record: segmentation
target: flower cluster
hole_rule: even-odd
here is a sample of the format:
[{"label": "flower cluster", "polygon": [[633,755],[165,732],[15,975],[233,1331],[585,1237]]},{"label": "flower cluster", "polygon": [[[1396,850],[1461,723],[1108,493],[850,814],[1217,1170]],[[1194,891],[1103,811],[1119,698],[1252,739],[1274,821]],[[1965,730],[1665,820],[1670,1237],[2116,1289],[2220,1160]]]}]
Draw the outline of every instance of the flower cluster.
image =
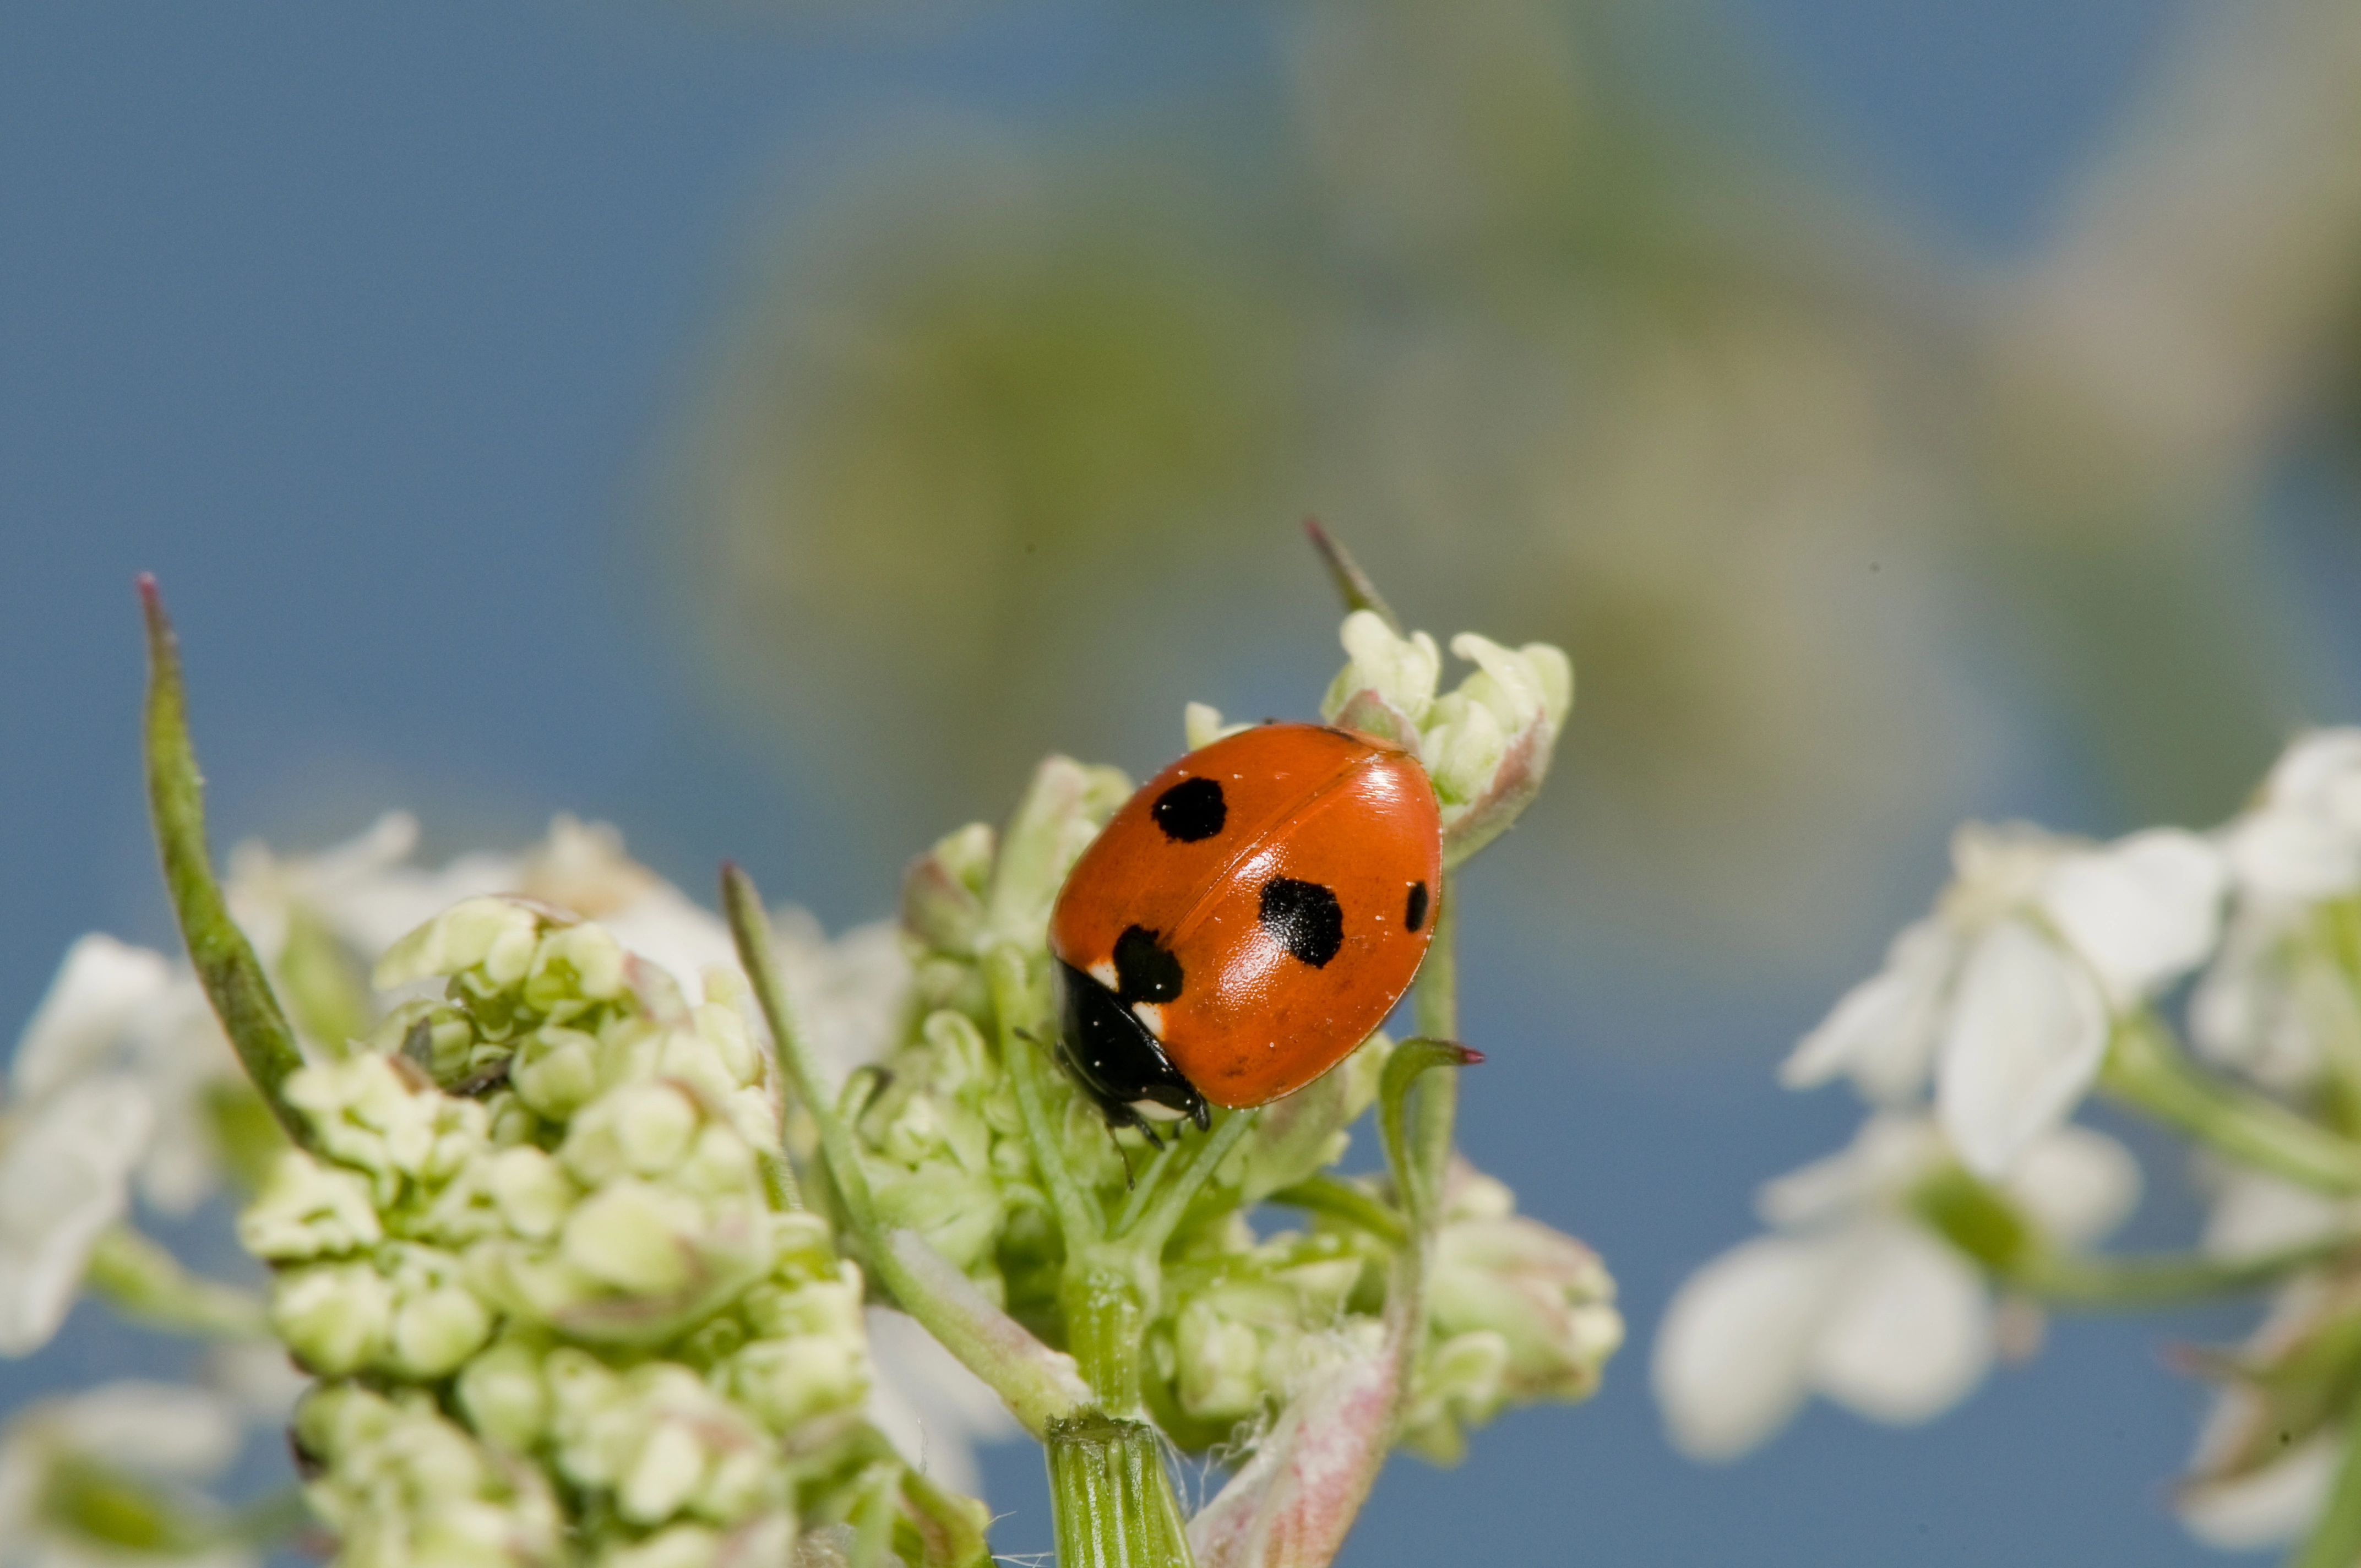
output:
[{"label": "flower cluster", "polygon": [[[721,970],[706,977],[707,1002],[688,1006],[666,971],[630,956],[606,929],[517,899],[466,900],[392,946],[376,968],[381,990],[444,981],[445,995],[396,1005],[347,1058],[302,1068],[284,1091],[304,1120],[305,1147],[285,1150],[239,1223],[242,1241],[274,1266],[270,1320],[297,1359],[325,1380],[297,1423],[325,1469],[313,1489],[323,1514],[362,1541],[409,1540],[419,1555],[363,1561],[445,1561],[416,1542],[447,1536],[483,1561],[541,1562],[540,1504],[516,1475],[516,1455],[542,1460],[584,1511],[580,1547],[594,1562],[706,1563],[734,1535],[793,1531],[798,1452],[827,1469],[832,1440],[858,1419],[869,1379],[859,1271],[836,1256],[824,1223],[785,1203],[763,1168],[780,1137],[768,1062]],[[423,1388],[448,1380],[452,1415],[366,1392],[357,1377]],[[516,1533],[497,1557],[473,1515],[509,1517]]]},{"label": "flower cluster", "polygon": [[[1701,1457],[1741,1453],[1774,1431],[1812,1391],[1885,1421],[1926,1420],[1968,1393],[1993,1358],[2001,1297],[2022,1322],[2042,1299],[2127,1304],[2275,1285],[2271,1315],[2244,1348],[2191,1355],[2191,1368],[2224,1387],[2180,1500],[2192,1530],[2221,1544],[2246,1548],[2342,1526],[2325,1501],[2347,1458],[2361,1322],[2353,1262],[2361,1240],[2361,730],[2307,735],[2290,747],[2246,812],[2211,834],[2157,828],[2102,846],[2024,828],[1963,828],[1954,844],[1955,876],[1930,915],[1898,936],[1880,973],[1848,994],[1785,1063],[1784,1080],[1797,1088],[1848,1075],[1876,1109],[1851,1149],[1766,1187],[1760,1207],[1776,1230],[1707,1265],[1675,1297],[1655,1350],[1655,1383],[1675,1440]],[[2094,1089],[2192,1137],[2213,1211],[2195,1255],[2120,1258],[2087,1252],[2136,1201],[2138,1168],[2119,1145],[2069,1120]],[[2182,1053],[2167,1005],[2190,976],[2186,1019],[2196,1058]],[[2361,1544],[2336,1537],[2306,1560],[2344,1560]]]},{"label": "flower cluster", "polygon": [[[355,842],[304,861],[242,848],[226,886],[213,882],[170,630],[150,594],[149,781],[168,876],[193,966],[93,937],[79,947],[19,1052],[0,1163],[34,1162],[0,1193],[0,1349],[38,1344],[84,1282],[145,1323],[216,1338],[223,1382],[257,1385],[256,1416],[291,1425],[302,1499],[225,1511],[182,1486],[196,1464],[88,1452],[79,1406],[13,1424],[0,1449],[1,1512],[73,1555],[134,1546],[159,1559],[232,1565],[308,1524],[327,1530],[349,1567],[683,1568],[788,1560],[972,1568],[988,1560],[983,1506],[945,1489],[968,1471],[961,1438],[1017,1420],[1047,1444],[1061,1555],[1104,1555],[1101,1530],[1219,1568],[1329,1558],[1389,1446],[1455,1459],[1472,1429],[1514,1403],[1587,1397],[1623,1333],[1610,1277],[1587,1247],[1517,1212],[1512,1195],[1450,1153],[1454,1015],[1447,927],[1420,1038],[1374,1036],[1304,1091],[1164,1140],[1110,1126],[1050,1050],[1049,914],[1071,866],[1130,790],[1121,774],[1051,757],[1004,830],[961,828],[911,866],[899,923],[830,945],[790,911],[775,931],[749,878],[725,869],[727,926],[624,857],[613,834],[562,819],[532,852],[412,869],[415,825],[390,816]],[[1539,784],[1571,698],[1571,670],[1556,650],[1455,640],[1478,672],[1439,696],[1435,642],[1363,612],[1345,622],[1348,663],[1324,710],[1413,751],[1436,785],[1451,865],[1507,828]],[[269,1270],[268,1298],[195,1275],[129,1223],[133,1184],[185,1206],[226,1174],[247,1195],[236,1234]],[[1172,1445],[1244,1455],[1223,1496],[1184,1527],[1162,1464]],[[239,1430],[225,1392],[127,1392],[113,1416],[198,1407]],[[1388,1175],[1340,1175],[1353,1122],[1376,1106]],[[1192,707],[1192,740],[1219,718]]]}]

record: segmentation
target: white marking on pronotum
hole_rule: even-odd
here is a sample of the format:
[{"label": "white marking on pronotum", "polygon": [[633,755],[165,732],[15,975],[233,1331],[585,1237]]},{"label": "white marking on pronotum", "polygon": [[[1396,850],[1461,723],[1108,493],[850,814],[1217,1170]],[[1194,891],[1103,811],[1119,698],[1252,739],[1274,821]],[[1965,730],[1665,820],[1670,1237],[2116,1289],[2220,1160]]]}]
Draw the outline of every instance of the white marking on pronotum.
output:
[{"label": "white marking on pronotum", "polygon": [[1146,1028],[1160,1042],[1165,1038],[1163,1008],[1159,1004],[1143,1001],[1131,1003],[1131,1010]]}]

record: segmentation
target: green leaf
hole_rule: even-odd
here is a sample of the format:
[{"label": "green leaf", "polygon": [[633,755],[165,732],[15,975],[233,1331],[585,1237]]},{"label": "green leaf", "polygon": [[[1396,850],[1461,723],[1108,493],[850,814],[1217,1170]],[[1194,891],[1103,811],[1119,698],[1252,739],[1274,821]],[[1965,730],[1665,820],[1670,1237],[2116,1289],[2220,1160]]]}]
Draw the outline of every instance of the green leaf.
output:
[{"label": "green leaf", "polygon": [[1435,1067],[1473,1065],[1484,1059],[1480,1053],[1455,1042],[1415,1037],[1398,1044],[1387,1063],[1379,1089],[1380,1132],[1400,1201],[1415,1231],[1430,1229],[1440,1195],[1443,1159],[1447,1154],[1447,1140],[1439,1154],[1432,1142],[1422,1136],[1414,1147],[1407,1129],[1410,1093],[1418,1078]]},{"label": "green leaf", "polygon": [[309,1126],[283,1100],[284,1080],[304,1063],[294,1035],[252,947],[231,917],[211,867],[205,835],[200,773],[191,741],[177,643],[153,577],[139,578],[150,670],[146,718],[147,773],[152,819],[168,889],[194,968],[226,1035],[277,1119],[298,1144],[309,1145]]}]

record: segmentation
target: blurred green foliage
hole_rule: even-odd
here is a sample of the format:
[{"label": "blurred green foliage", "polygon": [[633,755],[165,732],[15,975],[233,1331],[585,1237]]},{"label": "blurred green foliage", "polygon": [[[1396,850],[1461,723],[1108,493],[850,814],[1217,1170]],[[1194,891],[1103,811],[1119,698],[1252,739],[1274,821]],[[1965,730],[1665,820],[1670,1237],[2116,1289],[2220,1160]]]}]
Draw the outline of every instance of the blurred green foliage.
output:
[{"label": "blurred green foliage", "polygon": [[1581,673],[1562,800],[1528,828],[1529,859],[1563,871],[1586,929],[1606,911],[1638,948],[1675,927],[1742,954],[1791,958],[1857,917],[1898,851],[1929,865],[1949,817],[1994,807],[2034,743],[2066,736],[2092,788],[2093,829],[2147,817],[2215,818],[2297,719],[2341,718],[2318,630],[2264,522],[2272,466],[2351,363],[2361,227],[2361,30],[2349,8],[2310,3],[2198,17],[2038,249],[2004,268],[1975,268],[1881,211],[1798,126],[1774,80],[1693,4],[1312,0],[1274,14],[1267,72],[1228,72],[1046,128],[945,117],[895,124],[848,159],[836,196],[802,209],[721,353],[674,472],[681,597],[749,724],[815,756],[888,851],[995,806],[1049,747],[1153,764],[1190,696],[1235,709],[1310,684],[1242,676],[1257,655],[1293,659],[1333,622],[1293,524],[1316,512],[1356,551],[1413,624],[1565,645]]}]

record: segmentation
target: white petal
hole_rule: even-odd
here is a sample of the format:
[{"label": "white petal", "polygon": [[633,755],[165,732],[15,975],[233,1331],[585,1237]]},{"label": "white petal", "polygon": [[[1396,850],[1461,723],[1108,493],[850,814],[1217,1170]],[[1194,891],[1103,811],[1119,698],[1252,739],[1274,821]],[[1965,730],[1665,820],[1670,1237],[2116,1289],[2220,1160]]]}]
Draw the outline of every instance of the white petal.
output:
[{"label": "white petal", "polygon": [[1780,1069],[1780,1081],[1790,1090],[1815,1086],[1840,1073],[1850,1073],[1864,1097],[1882,1104],[1905,1103],[1924,1092],[1933,1063],[1938,1010],[1959,952],[1959,940],[1941,922],[1929,918],[1905,928],[1889,947],[1884,969],[1847,993],[1825,1021],[1803,1039]]},{"label": "white petal", "polygon": [[[2190,1033],[2196,1048],[2208,1059],[2246,1073],[2269,1089],[2292,1093],[2318,1080],[2324,1056],[2297,997],[2301,965],[2300,950],[2289,943],[2290,931],[2305,918],[2301,909],[2250,896],[2242,900],[2225,932],[2219,954],[2195,987],[2189,1004]],[[2339,1003],[2347,1018],[2355,1011],[2348,990],[2342,997],[2319,998]]]},{"label": "white petal", "polygon": [[106,1075],[75,1083],[13,1128],[0,1157],[0,1354],[21,1355],[49,1341],[71,1304],[96,1236],[126,1211],[129,1173],[142,1154],[154,1114],[139,1082],[122,1075]]},{"label": "white petal", "polygon": [[1757,1209],[1768,1223],[1790,1229],[1850,1220],[1868,1209],[1884,1209],[1950,1157],[1947,1144],[1925,1115],[1881,1113],[1868,1118],[1847,1148],[1766,1183],[1758,1196]]},{"label": "white petal", "polygon": [[2312,1243],[2350,1228],[2356,1219],[2353,1206],[2242,1167],[2225,1165],[2220,1169],[2202,1243],[2204,1253],[2222,1259],[2252,1256]]},{"label": "white petal", "polygon": [[2029,1143],[2067,1117],[2094,1080],[2107,1047],[2108,1022],[2104,1003],[2088,971],[2021,921],[2006,920],[1994,927],[1971,950],[1962,971],[1938,1053],[1937,1095],[1938,1117],[1969,1168],[1989,1180],[2003,1178]]},{"label": "white petal", "polygon": [[2361,842],[2322,818],[2307,813],[2268,808],[2230,826],[2224,837],[2224,854],[2243,890],[2260,895],[2308,902],[2340,896],[2361,882]]},{"label": "white petal", "polygon": [[912,1320],[898,1311],[872,1306],[866,1315],[874,1371],[869,1401],[869,1418],[905,1457],[939,1485],[968,1496],[980,1496],[981,1477],[972,1445],[1014,1438],[1021,1431],[995,1394]]},{"label": "white petal", "polygon": [[2114,1139],[2092,1129],[2069,1124],[2059,1128],[2028,1146],[2005,1185],[2008,1193],[2054,1242],[2069,1246],[2087,1245],[2116,1228],[2137,1205],[2142,1187],[2141,1168],[2132,1154]]},{"label": "white petal", "polygon": [[2127,1004],[2196,965],[2210,953],[2219,930],[2219,908],[2228,875],[2220,852],[2206,840],[2183,830],[2158,829],[2134,835],[2094,853],[2075,857],[2056,867],[2046,880],[2038,901],[2059,932],[2091,965],[2118,1006]]},{"label": "white petal", "polygon": [[2349,807],[2356,786],[2361,784],[2361,729],[2348,727],[2311,732],[2296,740],[2274,764],[2265,784],[2265,800],[2273,806],[2300,809],[2331,817],[2340,815],[2340,807]]},{"label": "white petal", "polygon": [[2331,1435],[2313,1438],[2274,1464],[2240,1478],[2188,1486],[2176,1500],[2176,1507],[2189,1530],[2212,1546],[2228,1551],[2250,1551],[2289,1542],[2305,1532],[2326,1499],[2339,1457],[2338,1445]]},{"label": "white petal", "polygon": [[11,1070],[14,1090],[19,1099],[42,1096],[105,1060],[135,1017],[161,998],[170,981],[170,965],[161,953],[125,944],[101,932],[80,938],[69,951],[42,1002],[20,1037]]},{"label": "white petal", "polygon": [[1806,1366],[1814,1333],[1834,1285],[1836,1255],[1826,1243],[1770,1236],[1741,1245],[1706,1265],[1681,1286],[1671,1300],[1653,1348],[1651,1377],[1672,1439],[1685,1453],[1700,1459],[1732,1458],[1760,1442],[1790,1419],[1806,1393]]},{"label": "white petal", "polygon": [[1993,1327],[1989,1296],[1977,1270],[1950,1248],[1906,1222],[1883,1222],[1857,1243],[1858,1249],[1817,1335],[1808,1373],[1813,1386],[1831,1399],[1872,1419],[1894,1423],[1924,1421],[1957,1402],[1979,1383],[1991,1364]]},{"label": "white petal", "polygon": [[236,1455],[243,1435],[236,1402],[215,1391],[192,1386],[143,1381],[124,1381],[104,1385],[73,1398],[59,1412],[59,1432],[73,1448],[137,1470],[203,1480],[217,1474]]}]

